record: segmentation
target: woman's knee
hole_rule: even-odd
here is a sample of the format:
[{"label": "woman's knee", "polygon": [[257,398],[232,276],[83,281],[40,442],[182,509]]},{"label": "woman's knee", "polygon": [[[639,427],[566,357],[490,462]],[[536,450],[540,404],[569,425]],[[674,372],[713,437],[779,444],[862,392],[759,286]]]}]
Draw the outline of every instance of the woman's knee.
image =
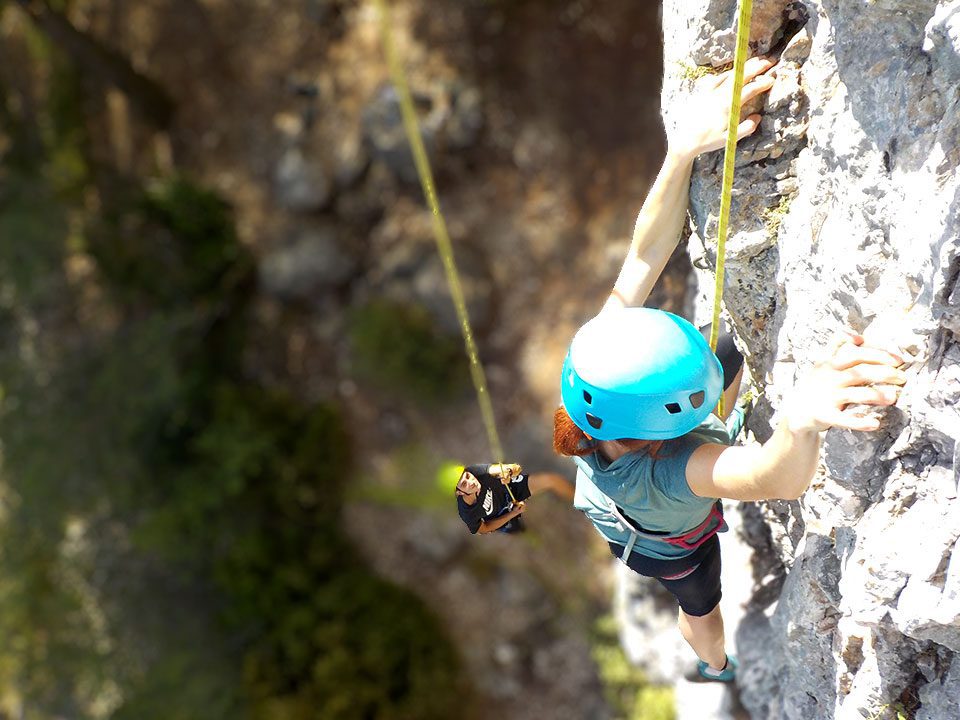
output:
[{"label": "woman's knee", "polygon": [[712,622],[718,618],[722,619],[719,601],[709,604],[702,608],[690,608],[684,609],[682,606],[679,611],[681,621],[685,619],[689,623],[694,625]]}]

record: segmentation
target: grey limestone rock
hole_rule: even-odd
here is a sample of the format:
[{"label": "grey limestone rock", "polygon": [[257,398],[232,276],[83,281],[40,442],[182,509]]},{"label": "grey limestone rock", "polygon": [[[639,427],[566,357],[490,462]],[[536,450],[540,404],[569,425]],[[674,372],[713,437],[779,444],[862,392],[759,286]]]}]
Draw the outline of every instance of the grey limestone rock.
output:
[{"label": "grey limestone rock", "polygon": [[332,226],[320,225],[301,232],[291,238],[288,242],[265,255],[259,265],[259,275],[261,284],[266,292],[285,300],[309,300],[345,282],[351,277],[357,266],[355,259],[344,250]]},{"label": "grey limestone rock", "polygon": [[274,187],[278,202],[283,206],[295,211],[306,212],[316,211],[325,207],[332,197],[333,183],[325,166],[316,158],[309,155],[301,145],[295,144],[287,148],[280,158],[276,166]]},{"label": "grey limestone rock", "polygon": [[945,83],[955,83],[960,82],[960,17],[960,3],[954,1],[939,4],[926,26],[924,39],[923,50],[930,55],[933,61],[937,65]]},{"label": "grey limestone rock", "polygon": [[921,707],[916,716],[917,720],[960,720],[960,662],[954,659],[947,671],[942,676],[933,679],[919,691],[919,696]]},{"label": "grey limestone rock", "polygon": [[[420,305],[428,311],[442,330],[454,335],[461,333],[455,306],[451,301],[443,264],[437,251],[431,228],[431,214],[418,206],[406,206],[397,210],[374,231],[372,239],[372,256],[377,260],[366,276],[366,284],[361,290],[362,295],[381,297],[399,303]],[[482,252],[468,242],[457,242],[458,227],[451,226],[457,264],[461,271],[461,284],[471,322],[476,332],[482,332],[492,319],[496,300],[487,290],[489,275],[487,263]]]},{"label": "grey limestone rock", "polygon": [[[481,93],[476,89],[455,83],[436,83],[425,89],[412,91],[413,99],[418,115],[420,134],[429,159],[433,162],[442,150],[456,151],[468,148],[475,144],[484,125],[484,118]],[[374,159],[384,164],[394,176],[407,183],[417,183],[417,170],[405,133],[398,93],[392,85],[383,85],[363,110],[362,124],[365,141]]]},{"label": "grey limestone rock", "polygon": [[[694,36],[690,55],[695,65],[721,66],[731,61],[736,39],[735,24],[737,5],[723,0],[700,0],[685,3],[683,19],[696,18],[697,31]],[[786,3],[781,0],[755,0],[753,6],[750,39],[751,48],[758,54],[766,54],[782,39],[786,21],[801,3]]]},{"label": "grey limestone rock", "polygon": [[[807,0],[759,3],[751,37],[754,53],[786,45],[760,129],[739,146],[723,302],[754,377],[765,385],[767,410],[754,413],[750,424],[757,437],[767,437],[796,380],[818,360],[844,328],[863,333],[871,342],[901,347],[910,380],[896,408],[883,416],[883,429],[872,435],[835,430],[827,434],[820,470],[800,503],[762,503],[747,515],[747,531],[760,577],[780,567],[787,575],[773,604],[774,582],[757,582],[745,616],[727,619],[743,662],[739,688],[744,705],[755,718],[866,718],[912,694],[921,698],[917,718],[958,718],[960,630],[960,504],[958,500],[960,407],[960,3],[956,0]],[[664,3],[665,75],[662,103],[667,127],[677,120],[690,65],[723,65],[731,56],[735,0]],[[722,157],[717,153],[698,159],[691,186],[691,249],[701,286],[697,316],[702,317],[712,303],[712,276]]]},{"label": "grey limestone rock", "polygon": [[[417,173],[412,152],[409,147],[405,133],[398,93],[392,85],[383,85],[364,110],[362,119],[365,140],[373,157],[389,168],[394,175],[409,183],[417,182]],[[421,137],[428,156],[432,160],[436,150],[437,136],[443,119],[442,112],[430,96],[424,93],[415,93],[413,99],[418,109],[427,111],[420,118]]]}]

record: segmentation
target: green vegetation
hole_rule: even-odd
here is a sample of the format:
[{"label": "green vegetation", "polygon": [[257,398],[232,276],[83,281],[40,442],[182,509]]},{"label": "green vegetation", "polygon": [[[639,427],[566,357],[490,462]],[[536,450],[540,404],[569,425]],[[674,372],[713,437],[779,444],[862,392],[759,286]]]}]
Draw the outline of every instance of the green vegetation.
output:
[{"label": "green vegetation", "polygon": [[783,220],[788,213],[793,197],[788,195],[783,195],[776,206],[764,210],[762,217],[765,227],[770,237],[776,238]]},{"label": "green vegetation", "polygon": [[462,393],[470,384],[461,338],[441,333],[425,308],[379,300],[370,303],[356,311],[351,318],[350,333],[356,374],[359,380],[406,400],[429,405],[455,394]]},{"label": "green vegetation", "polygon": [[681,79],[690,85],[694,84],[702,78],[711,75],[718,75],[732,67],[732,63],[716,68],[710,65],[696,65],[682,61],[678,61],[679,73]]},{"label": "green vegetation", "polygon": [[895,703],[893,704],[885,704],[871,714],[868,720],[908,720],[914,715],[909,713],[902,703]]},{"label": "green vegetation", "polygon": [[593,630],[593,654],[615,720],[674,720],[676,713],[672,687],[650,685],[643,672],[630,664],[620,645],[616,623],[612,616],[607,615],[598,620]]},{"label": "green vegetation", "polygon": [[[306,404],[251,381],[241,366],[254,276],[252,259],[237,241],[228,205],[182,176],[144,186],[86,161],[79,119],[63,109],[77,89],[64,74],[62,90],[48,87],[40,152],[17,155],[0,168],[0,489],[0,714],[39,720],[56,716],[122,720],[307,719],[438,720],[457,716],[458,660],[436,619],[415,596],[371,574],[346,538],[339,518],[345,485],[353,471],[349,444],[336,406]],[[21,117],[0,113],[1,133],[13,134]]]},{"label": "green vegetation", "polygon": [[146,191],[111,188],[117,192],[108,209],[90,231],[89,248],[107,285],[121,303],[138,303],[168,309],[191,303],[213,303],[230,301],[237,286],[251,277],[252,261],[237,241],[228,206],[219,197],[179,177],[152,184]]}]

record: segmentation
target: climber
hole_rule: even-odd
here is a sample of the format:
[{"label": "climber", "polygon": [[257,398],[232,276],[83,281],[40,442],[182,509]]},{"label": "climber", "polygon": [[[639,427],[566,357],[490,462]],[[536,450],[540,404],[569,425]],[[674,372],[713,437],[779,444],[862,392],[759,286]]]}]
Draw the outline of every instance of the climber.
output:
[{"label": "climber", "polygon": [[524,530],[521,515],[526,508],[525,501],[533,495],[548,491],[572,502],[575,490],[570,482],[558,474],[542,472],[526,475],[518,465],[494,463],[487,465],[472,465],[463,469],[456,485],[457,502],[459,515],[471,533],[485,534],[497,531],[510,533]]},{"label": "climber", "polygon": [[[739,418],[729,428],[712,412],[722,392],[733,399],[739,382],[725,367],[731,358],[717,359],[695,327],[677,316],[641,306],[677,244],[687,208],[692,161],[701,153],[722,147],[731,79],[728,73],[714,81],[714,86],[686,109],[684,123],[668,134],[668,154],[639,215],[633,240],[612,292],[599,315],[582,326],[572,341],[561,375],[562,406],[555,413],[554,445],[559,454],[573,457],[578,467],[574,506],[583,511],[608,543],[612,553],[638,574],[655,578],[679,601],[679,628],[698,656],[699,680],[730,682],[736,677],[737,661],[726,653],[723,622],[720,612],[720,549],[716,533],[725,529],[719,500],[797,499],[804,492],[817,469],[821,432],[833,427],[867,431],[879,429],[879,420],[848,405],[893,405],[906,376],[897,368],[904,360],[893,353],[867,346],[861,336],[849,335],[834,346],[832,354],[809,374],[781,407],[779,424],[767,443],[746,447],[730,446]],[[755,57],[746,64],[743,103],[771,89],[773,62]],[[756,131],[761,116],[752,114],[739,124],[740,139]]]},{"label": "climber", "polygon": [[[719,357],[713,354],[700,332],[685,320],[666,312],[641,307],[678,243],[686,214],[692,163],[699,154],[723,147],[732,77],[729,73],[705,80],[701,89],[684,108],[682,122],[668,131],[668,153],[639,214],[631,246],[610,295],[599,315],[585,324],[574,336],[561,373],[561,407],[555,412],[554,445],[559,454],[572,457],[578,467],[574,506],[583,511],[608,543],[612,553],[636,573],[655,578],[679,600],[679,630],[698,656],[697,676],[705,681],[734,681],[738,662],[726,653],[721,601],[719,532],[725,530],[719,498],[739,500],[796,499],[805,491],[817,468],[821,432],[831,427],[867,431],[879,429],[879,420],[848,405],[893,405],[905,380],[899,355],[866,345],[862,337],[850,334],[801,382],[780,409],[780,423],[768,441],[755,447],[730,446],[742,420],[742,410],[722,419],[712,413],[722,393],[730,409],[739,387],[742,360],[727,340],[718,345]],[[746,64],[741,102],[746,103],[772,89],[774,62],[756,57]],[[752,113],[738,125],[739,139],[756,131],[761,115]]]}]

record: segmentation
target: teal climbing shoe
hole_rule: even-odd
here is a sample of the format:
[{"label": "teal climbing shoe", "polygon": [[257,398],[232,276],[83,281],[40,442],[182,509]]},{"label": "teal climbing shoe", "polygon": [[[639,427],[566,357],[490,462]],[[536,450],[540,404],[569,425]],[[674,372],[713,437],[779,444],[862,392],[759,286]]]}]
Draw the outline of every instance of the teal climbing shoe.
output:
[{"label": "teal climbing shoe", "polygon": [[724,669],[718,672],[711,669],[708,664],[702,660],[698,661],[698,671],[701,678],[706,681],[725,682],[731,682],[735,680],[737,671],[739,664],[737,660],[727,654],[727,661]]}]

